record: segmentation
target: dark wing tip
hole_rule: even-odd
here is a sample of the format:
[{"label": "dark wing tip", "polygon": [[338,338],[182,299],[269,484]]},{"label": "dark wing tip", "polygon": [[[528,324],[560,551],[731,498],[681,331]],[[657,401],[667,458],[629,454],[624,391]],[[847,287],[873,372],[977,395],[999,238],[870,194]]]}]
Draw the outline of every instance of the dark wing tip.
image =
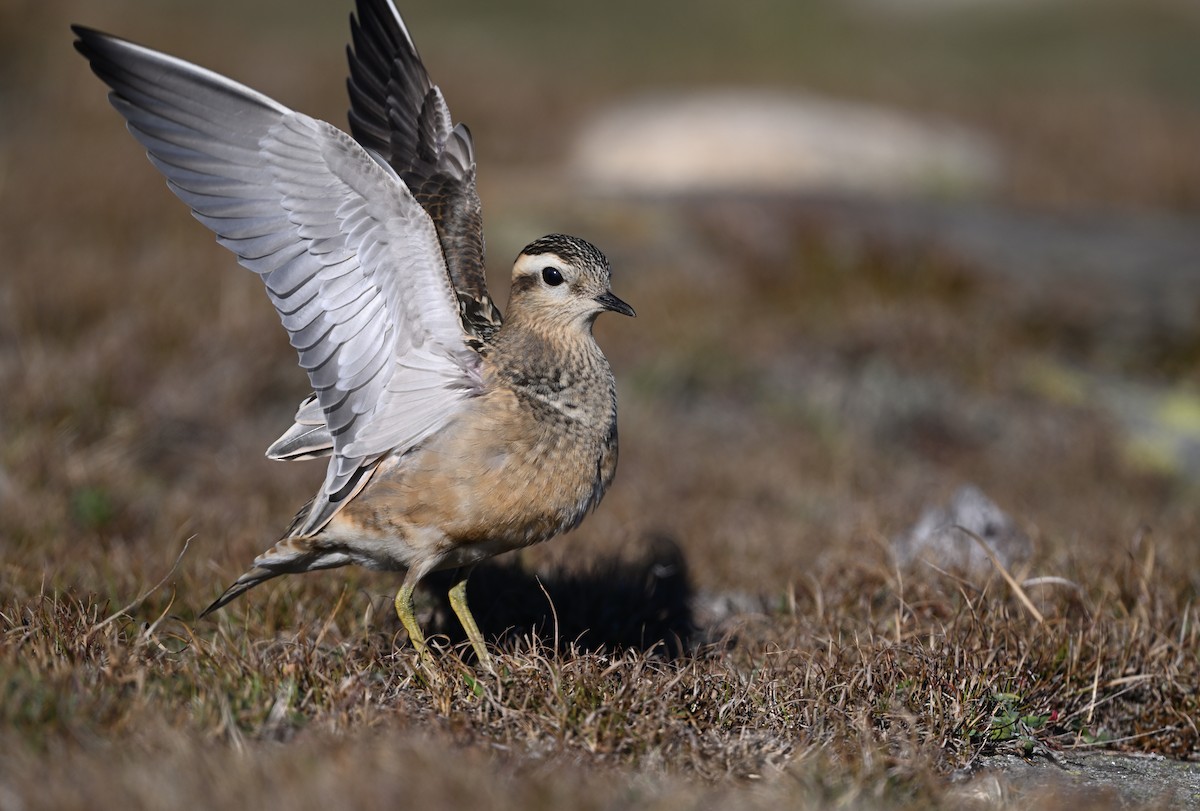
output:
[{"label": "dark wing tip", "polygon": [[99,31],[83,25],[73,23],[69,26],[76,37],[73,43],[75,50],[90,60],[97,50],[97,45],[110,36]]},{"label": "dark wing tip", "polygon": [[125,44],[133,44],[119,37],[81,24],[73,23],[70,26],[71,30],[77,37],[73,44],[77,51],[90,58],[108,48]]}]

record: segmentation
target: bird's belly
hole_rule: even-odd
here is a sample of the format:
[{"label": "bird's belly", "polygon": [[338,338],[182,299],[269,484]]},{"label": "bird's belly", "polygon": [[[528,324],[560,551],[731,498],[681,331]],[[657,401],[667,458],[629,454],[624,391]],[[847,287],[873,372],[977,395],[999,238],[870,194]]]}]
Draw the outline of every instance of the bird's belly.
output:
[{"label": "bird's belly", "polygon": [[502,551],[543,541],[575,525],[589,502],[596,485],[597,459],[591,449],[575,447],[568,451],[549,443],[477,448],[466,454],[441,457],[458,460],[428,478],[417,475],[412,482],[413,494],[419,501],[418,511],[427,505],[450,535],[462,544],[495,547]]},{"label": "bird's belly", "polygon": [[355,564],[376,570],[401,571],[415,568],[430,571],[468,566],[522,546],[508,538],[497,538],[471,543],[456,542],[439,528],[411,525],[367,526],[349,517],[338,516],[330,523],[322,537],[322,541],[347,553]]},{"label": "bird's belly", "polygon": [[332,520],[325,534],[350,548],[358,563],[379,568],[427,567],[431,570],[468,565],[507,551],[542,542],[575,526],[604,490],[597,471],[604,468],[601,449],[593,442],[548,440],[528,429],[515,441],[504,431],[472,432],[440,438],[377,472],[366,489]]}]

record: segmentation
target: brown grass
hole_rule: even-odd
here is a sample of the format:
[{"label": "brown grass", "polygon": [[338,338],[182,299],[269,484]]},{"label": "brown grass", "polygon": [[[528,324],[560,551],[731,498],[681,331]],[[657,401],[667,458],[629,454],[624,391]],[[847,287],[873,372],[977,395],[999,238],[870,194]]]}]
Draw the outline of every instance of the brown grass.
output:
[{"label": "brown grass", "polygon": [[[1125,456],[1111,417],[1095,406],[1051,399],[1029,379],[1046,361],[1153,382],[1196,379],[1200,363],[1192,333],[1122,328],[1116,294],[1066,285],[1013,289],[938,246],[840,240],[807,205],[746,200],[669,205],[583,202],[566,209],[510,198],[495,178],[535,157],[507,144],[530,119],[463,81],[450,96],[500,167],[484,185],[498,293],[508,257],[535,231],[575,230],[603,245],[614,259],[616,291],[639,309],[637,321],[598,325],[621,386],[622,459],[616,487],[576,533],[478,571],[471,602],[497,652],[498,676],[477,673],[434,581],[422,592],[424,620],[442,638],[438,679],[420,670],[389,607],[396,577],[347,569],[271,582],[204,623],[193,618],[278,532],[320,479],[320,466],[270,464],[261,455],[307,390],[256,279],[239,269],[169,197],[70,48],[62,10],[38,12],[41,28],[5,72],[23,78],[0,102],[21,111],[0,137],[0,633],[0,808],[410,805],[433,808],[962,807],[949,775],[999,751],[1040,759],[1096,746],[1190,758],[1200,752],[1197,604],[1200,563],[1195,484],[1139,468]],[[886,541],[965,481],[977,483],[1034,537],[1036,557],[1017,573],[1042,622],[1000,577],[892,567]],[[282,28],[259,38],[194,20],[234,39],[206,61],[247,58],[239,75],[301,107],[332,117],[341,106],[339,34]],[[1017,198],[1060,202],[1075,169],[1062,167],[1039,188],[1036,171],[1093,128],[1093,114],[1022,128],[1059,90],[1008,96],[996,107],[951,83],[930,98],[1020,137]],[[1136,179],[1116,169],[1089,180],[1085,196],[1189,206],[1178,175],[1143,156]],[[1128,144],[1185,139],[1195,123],[1154,92],[1127,88],[1151,114]],[[112,21],[81,5],[71,9],[79,20],[151,38],[144,8],[116,3]],[[448,68],[452,76],[521,74],[529,65],[485,51],[478,64]],[[566,75],[544,81],[566,111],[587,106]],[[205,36],[166,31],[155,43],[194,56]],[[1059,807],[1056,800],[1013,786],[1012,807]],[[280,70],[297,39],[328,53]],[[602,95],[621,82],[584,65]],[[1119,161],[1120,145],[1107,141],[1089,153]],[[319,99],[302,104],[306,83],[319,82]],[[425,56],[453,51],[434,37]],[[868,75],[864,94],[885,93]]]},{"label": "brown grass", "polygon": [[[437,800],[493,796],[493,780],[506,789],[502,805],[516,807],[544,795],[580,801],[574,784],[582,779],[599,807],[618,802],[641,782],[654,806],[675,807],[667,795],[683,787],[694,800],[734,796],[755,806],[790,796],[811,802],[879,799],[891,807],[924,807],[947,791],[937,776],[991,753],[1009,751],[1033,757],[1116,741],[1116,747],[1186,756],[1197,748],[1196,627],[1174,609],[1187,584],[1148,571],[1145,557],[1116,567],[1106,593],[1056,595],[1038,602],[1049,617],[1040,625],[994,581],[980,588],[944,576],[902,580],[881,565],[848,565],[807,579],[792,604],[725,622],[719,637],[671,658],[668,647],[635,645],[589,650],[562,637],[575,629],[574,618],[533,613],[524,621],[544,624],[501,641],[497,677],[482,676],[461,658],[462,644],[439,655],[440,678],[431,680],[396,634],[394,620],[346,610],[362,594],[325,589],[336,608],[324,616],[297,619],[280,600],[248,607],[209,630],[171,616],[171,595],[156,594],[131,617],[104,625],[105,610],[94,595],[36,594],[4,605],[5,750],[0,780],[40,808],[88,804],[96,791],[116,802],[168,808],[215,780],[221,787],[206,803],[287,801],[313,808],[344,793],[360,805],[411,783]],[[148,793],[144,782],[159,771],[172,775],[167,795]],[[39,793],[47,766],[60,776],[49,793]],[[292,629],[264,636],[255,629],[286,624]]]}]

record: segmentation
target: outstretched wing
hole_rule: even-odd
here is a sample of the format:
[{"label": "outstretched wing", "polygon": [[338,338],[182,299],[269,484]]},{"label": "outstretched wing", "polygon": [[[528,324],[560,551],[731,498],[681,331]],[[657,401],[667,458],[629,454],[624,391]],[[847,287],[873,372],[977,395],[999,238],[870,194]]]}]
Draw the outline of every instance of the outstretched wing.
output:
[{"label": "outstretched wing", "polygon": [[357,0],[358,18],[351,14],[352,47],[348,47],[351,134],[363,145],[382,156],[396,171],[435,223],[466,330],[479,339],[492,336],[501,323],[501,314],[488,295],[485,274],[481,206],[476,187],[476,170],[471,136],[464,124],[454,125],[441,91],[431,82],[400,15],[391,0]]},{"label": "outstretched wing", "polygon": [[384,453],[410,448],[447,423],[463,400],[477,390],[479,357],[468,345],[432,221],[397,176],[336,127],[290,110],[257,92],[197,66],[114,37],[76,26],[76,48],[90,61],[93,71],[112,89],[110,100],[167,179],[169,187],[246,267],[260,275],[311,381],[333,448],[326,479],[305,520],[297,522],[293,535],[308,534],[320,528],[365,482]]}]

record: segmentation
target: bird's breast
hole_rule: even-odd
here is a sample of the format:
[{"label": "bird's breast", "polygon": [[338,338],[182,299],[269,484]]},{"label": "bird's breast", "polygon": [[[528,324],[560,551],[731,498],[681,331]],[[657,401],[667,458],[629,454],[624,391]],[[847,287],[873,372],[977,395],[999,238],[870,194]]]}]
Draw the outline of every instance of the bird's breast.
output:
[{"label": "bird's breast", "polygon": [[438,434],[378,475],[350,508],[368,512],[378,526],[436,527],[451,546],[479,544],[495,550],[491,554],[543,541],[577,525],[602,496],[614,476],[616,461],[615,402],[609,375],[592,393],[575,387],[558,402],[522,388],[496,384],[468,402],[464,410]]}]

